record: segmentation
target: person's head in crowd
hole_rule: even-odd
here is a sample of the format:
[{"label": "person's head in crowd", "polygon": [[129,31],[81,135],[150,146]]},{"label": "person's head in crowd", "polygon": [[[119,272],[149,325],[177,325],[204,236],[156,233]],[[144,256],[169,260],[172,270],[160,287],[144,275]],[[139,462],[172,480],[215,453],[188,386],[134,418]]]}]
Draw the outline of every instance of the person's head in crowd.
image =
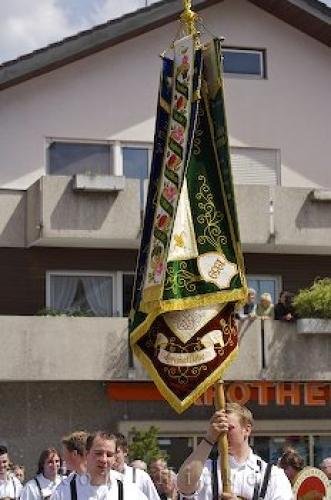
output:
[{"label": "person's head in crowd", "polygon": [[41,452],[38,463],[38,467],[37,474],[41,474],[47,479],[54,481],[58,474],[61,466],[61,461],[59,452],[54,448],[47,448]]},{"label": "person's head in crowd", "polygon": [[25,478],[25,467],[22,465],[15,464],[13,467],[13,472],[14,474],[17,478],[23,485]]},{"label": "person's head in crowd", "polygon": [[116,440],[116,460],[114,466],[115,470],[122,473],[124,472],[125,464],[127,463],[128,449],[128,445],[126,437],[122,434],[121,433],[117,433],[115,434]]},{"label": "person's head in crowd", "polygon": [[164,457],[161,455],[158,456],[155,456],[150,462],[148,470],[154,484],[159,493],[163,492],[161,486],[162,482],[162,472],[169,469],[166,461]]},{"label": "person's head in crowd", "polygon": [[7,447],[3,445],[0,445],[0,480],[4,480],[6,479],[9,467],[9,460]]},{"label": "person's head in crowd", "polygon": [[247,299],[247,303],[249,303],[250,304],[255,302],[256,298],[256,293],[255,289],[251,288],[249,288],[248,291]]},{"label": "person's head in crowd", "polygon": [[253,416],[250,410],[244,406],[242,406],[234,402],[232,403],[228,402],[225,409],[227,415],[229,428],[228,430],[229,454],[235,454],[236,452],[244,447],[248,449],[249,443],[249,437],[250,437],[253,425]]},{"label": "person's head in crowd", "polygon": [[130,466],[132,467],[146,471],[147,471],[147,463],[142,460],[138,459],[136,459],[131,461]]},{"label": "person's head in crowd", "polygon": [[158,483],[156,486],[159,493],[164,498],[170,499],[177,498],[176,478],[176,474],[171,470],[167,469],[162,469],[164,470],[160,471]]},{"label": "person's head in crowd", "polygon": [[320,469],[326,474],[329,480],[331,480],[331,457],[328,457],[324,458],[320,465]]},{"label": "person's head in crowd", "polygon": [[63,452],[63,459],[66,464],[67,469],[81,474],[86,472],[86,444],[88,433],[84,431],[76,431],[62,438]]},{"label": "person's head in crowd", "polygon": [[292,302],[292,299],[293,295],[289,292],[284,290],[280,292],[279,298],[279,302],[283,304],[283,305],[290,306]]},{"label": "person's head in crowd", "polygon": [[116,435],[103,431],[96,431],[96,432],[88,435],[86,443],[87,472],[89,472],[91,484],[97,486],[97,485],[106,484],[109,474],[110,469],[113,468],[116,460]]},{"label": "person's head in crowd", "polygon": [[267,309],[272,303],[272,299],[271,294],[266,292],[266,293],[261,294],[260,299],[260,305],[265,309]]},{"label": "person's head in crowd", "polygon": [[167,463],[164,457],[160,455],[153,458],[150,463],[149,467],[149,471],[152,478],[155,476],[159,475],[161,471],[162,471],[168,468]]},{"label": "person's head in crowd", "polygon": [[281,456],[278,461],[278,466],[283,469],[286,475],[292,484],[293,484],[297,475],[304,467],[304,460],[301,456],[295,449],[291,448],[287,448]]}]

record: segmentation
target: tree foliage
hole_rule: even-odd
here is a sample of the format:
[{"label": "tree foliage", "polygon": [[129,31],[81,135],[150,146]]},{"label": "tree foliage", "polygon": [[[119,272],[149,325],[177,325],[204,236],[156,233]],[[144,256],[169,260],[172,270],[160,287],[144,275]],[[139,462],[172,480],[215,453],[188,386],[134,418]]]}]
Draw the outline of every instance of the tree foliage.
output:
[{"label": "tree foliage", "polygon": [[140,431],[133,427],[130,433],[132,436],[132,440],[128,452],[130,461],[137,459],[142,460],[146,462],[148,466],[153,459],[158,458],[162,458],[167,459],[167,454],[160,449],[157,437],[158,433],[158,429],[152,425],[147,431]]},{"label": "tree foliage", "polygon": [[299,292],[295,297],[293,301],[293,305],[297,314],[301,318],[324,318],[326,319],[331,318],[331,278],[317,279],[310,288],[300,290]]}]

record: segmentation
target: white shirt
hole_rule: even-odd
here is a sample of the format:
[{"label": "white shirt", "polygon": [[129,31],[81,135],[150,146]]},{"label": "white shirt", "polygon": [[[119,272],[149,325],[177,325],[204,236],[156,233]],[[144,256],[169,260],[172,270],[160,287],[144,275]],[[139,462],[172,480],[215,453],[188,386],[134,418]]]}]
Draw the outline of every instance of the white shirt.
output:
[{"label": "white shirt", "polygon": [[[122,475],[111,470],[110,477],[110,481],[106,484],[95,486],[91,485],[88,474],[77,475],[75,479],[76,483],[77,500],[118,500],[118,480],[122,480]],[[56,489],[51,498],[51,500],[71,500],[70,480],[73,478],[69,476],[69,478],[65,479]],[[146,496],[133,484],[127,484],[123,483],[123,500],[147,500]]]},{"label": "white shirt", "polygon": [[[42,474],[38,474],[36,477],[41,487],[42,493],[43,498],[48,497],[53,493],[57,486],[61,483],[62,477],[58,475],[54,481],[49,480]],[[24,487],[21,493],[20,500],[40,500],[41,497],[39,489],[35,479],[31,479],[33,480],[28,481]]]},{"label": "white shirt", "polygon": [[[230,454],[229,461],[231,476],[232,493],[248,499],[253,499],[255,481],[259,482],[261,489],[264,475],[267,465],[264,461],[251,450],[248,459],[243,463],[238,463]],[[290,483],[283,470],[273,465],[265,497],[265,500],[292,500],[293,496]],[[211,469],[212,463],[209,459],[206,463],[201,476],[198,489],[195,494],[185,497],[196,500],[212,500],[212,478]],[[219,493],[222,493],[222,482],[220,476],[220,469],[218,465],[217,471],[218,475]]]},{"label": "white shirt", "polygon": [[7,479],[3,480],[0,480],[0,498],[8,497],[11,498],[19,498],[21,492],[23,487],[21,483],[14,475],[10,474],[8,474]]},{"label": "white shirt", "polygon": [[144,471],[138,468],[134,468],[125,464],[123,473],[122,474],[124,484],[135,484],[145,495],[149,500],[160,500],[160,498],[153,482],[149,475]]}]

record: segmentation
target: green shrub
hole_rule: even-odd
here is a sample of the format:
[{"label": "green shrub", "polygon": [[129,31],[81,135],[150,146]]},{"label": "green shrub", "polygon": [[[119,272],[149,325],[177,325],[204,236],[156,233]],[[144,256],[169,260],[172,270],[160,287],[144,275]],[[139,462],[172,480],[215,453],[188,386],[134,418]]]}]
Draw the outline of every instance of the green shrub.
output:
[{"label": "green shrub", "polygon": [[325,278],[323,279],[316,280],[310,288],[301,290],[295,297],[293,301],[293,305],[297,314],[301,318],[324,318],[326,319],[331,318],[331,278]]},{"label": "green shrub", "polygon": [[139,459],[145,461],[149,467],[151,461],[156,458],[164,458],[166,461],[168,457],[166,453],[160,449],[157,437],[158,433],[158,429],[152,425],[149,430],[145,431],[140,431],[133,427],[131,430],[132,437],[132,441],[129,447],[128,453],[130,461]]}]

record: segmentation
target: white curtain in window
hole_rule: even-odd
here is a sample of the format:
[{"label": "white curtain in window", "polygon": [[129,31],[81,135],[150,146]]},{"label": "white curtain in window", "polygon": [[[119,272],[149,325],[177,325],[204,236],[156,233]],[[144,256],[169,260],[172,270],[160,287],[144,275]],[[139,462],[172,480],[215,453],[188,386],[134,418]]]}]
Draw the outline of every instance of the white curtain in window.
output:
[{"label": "white curtain in window", "polygon": [[70,309],[76,293],[79,277],[71,276],[57,276],[53,275],[50,279],[50,307],[57,310],[64,311]]},{"label": "white curtain in window", "polygon": [[81,277],[83,283],[86,296],[86,298],[93,312],[97,316],[112,316],[113,313],[112,308],[113,297],[112,290],[112,277],[103,277],[92,276],[88,277]]}]

